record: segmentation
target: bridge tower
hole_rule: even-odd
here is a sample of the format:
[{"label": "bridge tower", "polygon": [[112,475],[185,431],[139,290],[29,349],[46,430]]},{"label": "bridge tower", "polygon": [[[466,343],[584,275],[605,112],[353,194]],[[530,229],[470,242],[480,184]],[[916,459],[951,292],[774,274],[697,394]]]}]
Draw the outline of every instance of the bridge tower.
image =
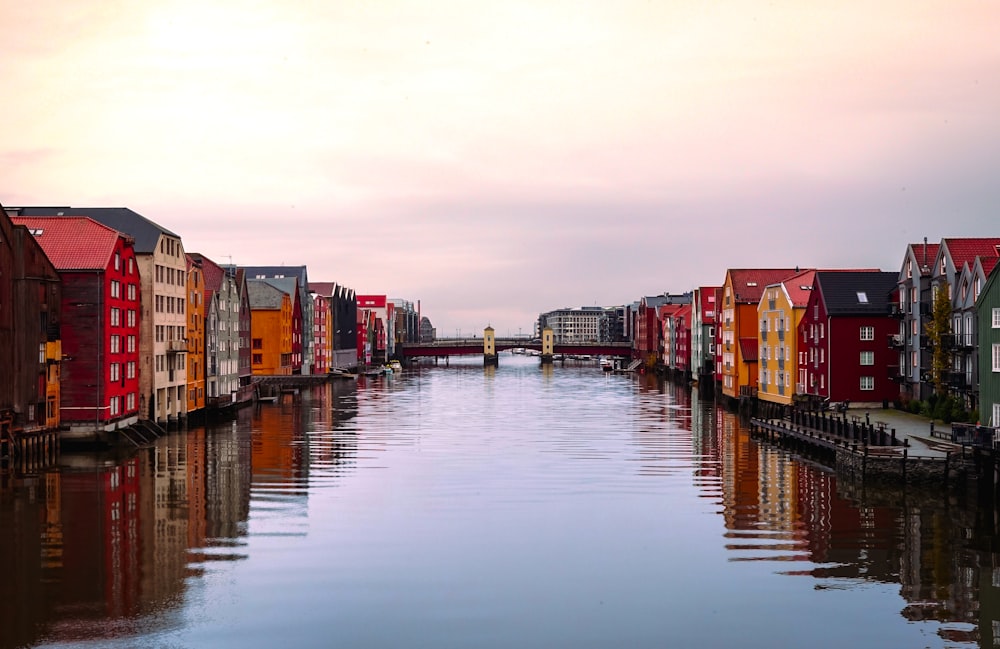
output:
[{"label": "bridge tower", "polygon": [[483,344],[484,346],[484,366],[498,366],[498,356],[496,351],[495,336],[495,331],[491,326],[487,326],[484,330]]},{"label": "bridge tower", "polygon": [[541,345],[541,363],[544,365],[553,363],[554,339],[554,334],[552,328],[547,326],[542,330]]}]

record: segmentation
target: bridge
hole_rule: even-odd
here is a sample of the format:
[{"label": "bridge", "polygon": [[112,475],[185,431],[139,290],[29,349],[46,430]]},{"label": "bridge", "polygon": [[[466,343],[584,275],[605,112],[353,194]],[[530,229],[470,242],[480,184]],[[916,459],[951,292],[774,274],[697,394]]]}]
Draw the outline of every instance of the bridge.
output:
[{"label": "bridge", "polygon": [[[403,358],[430,357],[442,357],[456,355],[484,354],[484,347],[486,340],[482,337],[477,338],[463,338],[441,339],[425,343],[407,343],[400,345]],[[589,342],[585,343],[552,343],[550,354],[603,356],[614,357],[630,357],[632,348],[629,342]],[[523,338],[493,338],[495,352],[513,349],[535,350],[541,353],[548,351],[541,341],[533,341]]]}]

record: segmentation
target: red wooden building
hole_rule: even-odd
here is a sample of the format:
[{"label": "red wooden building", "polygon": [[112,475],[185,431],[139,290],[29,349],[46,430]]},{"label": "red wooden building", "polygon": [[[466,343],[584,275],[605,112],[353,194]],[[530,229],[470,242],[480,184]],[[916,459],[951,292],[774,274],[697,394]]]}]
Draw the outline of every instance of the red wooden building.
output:
[{"label": "red wooden building", "polygon": [[814,401],[828,399],[833,402],[849,401],[855,404],[879,406],[898,397],[898,387],[890,376],[889,368],[896,363],[895,352],[886,345],[889,336],[898,332],[898,321],[892,317],[890,307],[896,300],[898,274],[874,271],[816,271],[813,288],[797,332],[799,338],[798,371],[796,392]]},{"label": "red wooden building", "polygon": [[139,358],[140,278],[131,237],[86,217],[13,217],[13,222],[27,226],[58,271],[63,284],[62,297],[63,325],[60,416],[62,425],[78,432],[113,429],[135,423],[139,413]]}]

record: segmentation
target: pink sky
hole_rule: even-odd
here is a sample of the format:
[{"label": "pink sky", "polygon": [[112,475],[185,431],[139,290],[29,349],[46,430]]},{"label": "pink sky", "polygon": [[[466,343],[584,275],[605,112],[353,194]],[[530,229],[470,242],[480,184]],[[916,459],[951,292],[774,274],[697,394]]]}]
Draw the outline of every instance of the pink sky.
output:
[{"label": "pink sky", "polygon": [[182,235],[187,250],[242,264],[308,264],[311,280],[343,282],[359,291],[419,300],[441,333],[529,330],[538,312],[561,307],[630,302],[639,296],[721,283],[729,266],[899,267],[906,242],[1000,232],[1000,119],[1000,4],[992,2],[476,2],[441,0],[433,2],[79,2],[42,0],[1,7],[0,80],[6,95],[0,129],[0,201],[5,205],[128,206]]}]

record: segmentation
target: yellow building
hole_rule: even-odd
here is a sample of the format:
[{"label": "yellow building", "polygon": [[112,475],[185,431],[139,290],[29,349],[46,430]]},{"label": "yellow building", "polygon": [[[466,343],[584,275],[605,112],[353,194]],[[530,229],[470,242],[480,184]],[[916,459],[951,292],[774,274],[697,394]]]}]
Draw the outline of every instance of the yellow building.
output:
[{"label": "yellow building", "polygon": [[205,285],[201,261],[186,254],[187,262],[187,325],[186,329],[187,347],[187,414],[204,409],[205,404]]},{"label": "yellow building", "polygon": [[758,331],[758,399],[791,406],[796,391],[795,382],[797,367],[797,332],[812,290],[815,270],[807,270],[766,286],[759,302],[757,311]]},{"label": "yellow building", "polygon": [[251,311],[251,362],[252,374],[256,376],[292,375],[292,332],[293,306],[289,294],[273,286],[263,279],[247,279],[247,288]]},{"label": "yellow building", "polygon": [[722,297],[721,341],[722,349],[722,391],[725,396],[734,399],[743,395],[752,396],[758,385],[758,346],[759,342],[757,308],[765,287],[801,272],[797,269],[729,269],[720,293]]}]

